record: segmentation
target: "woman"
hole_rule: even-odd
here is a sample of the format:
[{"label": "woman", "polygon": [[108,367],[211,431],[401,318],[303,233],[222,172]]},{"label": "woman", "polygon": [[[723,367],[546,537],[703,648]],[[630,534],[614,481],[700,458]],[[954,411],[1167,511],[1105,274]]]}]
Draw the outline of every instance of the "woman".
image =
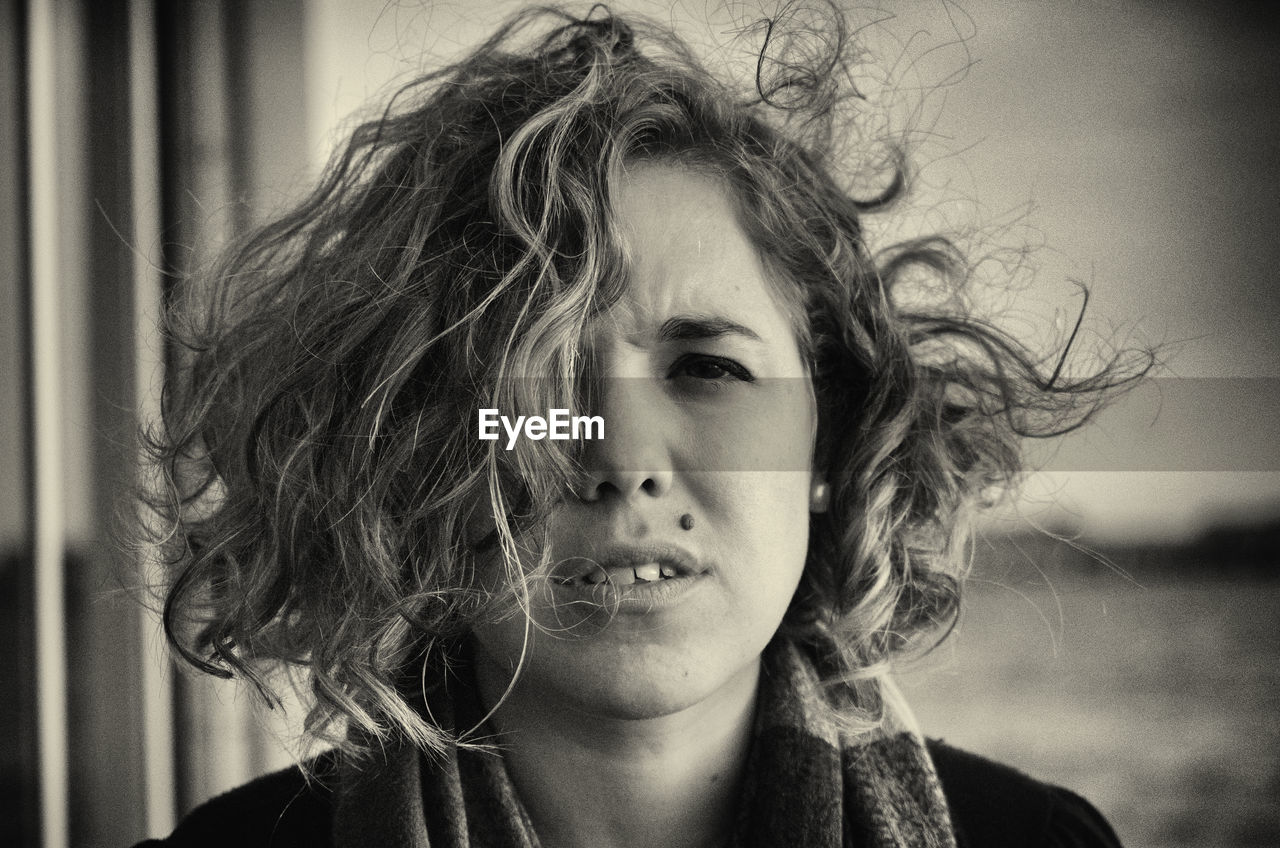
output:
[{"label": "woman", "polygon": [[163,844],[542,846],[1116,845],[1115,835],[1092,807],[1070,793],[919,736],[886,677],[891,658],[944,636],[957,613],[965,515],[1018,474],[1018,440],[1073,428],[1136,372],[1112,366],[1086,379],[1063,379],[1062,358],[1044,364],[988,324],[961,312],[915,313],[895,301],[894,284],[919,267],[948,279],[961,265],[944,242],[918,242],[873,259],[862,240],[859,216],[891,202],[904,188],[899,168],[878,197],[854,199],[831,177],[845,39],[837,25],[829,53],[796,61],[771,29],[750,100],[708,75],[675,38],[596,10],[584,20],[549,11],[520,14],[468,58],[403,90],[385,116],[359,129],[312,198],[229,255],[173,320],[190,353],[173,384],[155,454],[172,485],[155,503],[172,556],[164,622],[174,647],[199,669],[249,678],[270,698],[266,670],[285,664],[306,670],[313,698],[306,729],[336,750],[205,804]]}]

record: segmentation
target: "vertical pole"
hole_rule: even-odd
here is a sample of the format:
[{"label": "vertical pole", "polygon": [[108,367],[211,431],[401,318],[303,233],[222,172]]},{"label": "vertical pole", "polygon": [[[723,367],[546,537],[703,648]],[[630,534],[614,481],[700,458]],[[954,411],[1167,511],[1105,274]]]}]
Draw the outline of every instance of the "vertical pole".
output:
[{"label": "vertical pole", "polygon": [[68,844],[68,774],[66,652],[64,624],[65,519],[62,486],[62,437],[60,326],[61,281],[59,272],[58,175],[56,156],[57,51],[53,0],[30,0],[27,13],[28,156],[31,253],[28,279],[30,311],[33,494],[32,498],[37,685],[37,728],[39,759],[42,845],[46,848],[65,848]]},{"label": "vertical pole", "polygon": [[[135,408],[138,421],[145,427],[159,420],[165,356],[164,341],[159,331],[162,306],[161,239],[160,131],[158,97],[156,24],[152,0],[129,0],[129,72],[131,185],[134,242],[133,267]],[[172,676],[168,675],[169,661],[155,617],[148,609],[139,609],[139,624],[142,629],[141,645],[145,807],[145,824],[149,836],[167,835],[175,827],[176,804]],[[156,558],[143,552],[138,565],[148,588],[159,582]],[[138,483],[147,488],[155,481],[141,478]]]}]

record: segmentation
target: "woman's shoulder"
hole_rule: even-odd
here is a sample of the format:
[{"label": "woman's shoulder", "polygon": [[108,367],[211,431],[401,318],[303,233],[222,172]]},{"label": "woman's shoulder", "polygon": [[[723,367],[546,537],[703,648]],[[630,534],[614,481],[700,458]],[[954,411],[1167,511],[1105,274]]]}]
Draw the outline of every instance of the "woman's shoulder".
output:
[{"label": "woman's shoulder", "polygon": [[1005,846],[1036,848],[1119,848],[1120,842],[1113,829],[1099,811],[1083,798],[1064,788],[1039,781],[1018,770],[936,740],[929,740],[928,747],[950,808],[959,848],[1001,848]]},{"label": "woman's shoulder", "polygon": [[168,838],[143,841],[134,848],[222,848],[229,846],[240,848],[324,848],[331,845],[332,815],[332,781],[336,779],[335,757],[330,751],[301,766],[296,765],[262,777],[205,802],[186,815]]}]

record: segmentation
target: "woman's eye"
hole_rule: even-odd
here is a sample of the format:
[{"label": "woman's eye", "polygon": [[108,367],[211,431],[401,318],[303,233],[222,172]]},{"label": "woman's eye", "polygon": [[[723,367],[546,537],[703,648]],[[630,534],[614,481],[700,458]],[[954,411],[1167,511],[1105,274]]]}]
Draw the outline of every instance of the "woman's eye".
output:
[{"label": "woman's eye", "polygon": [[670,377],[688,377],[696,380],[718,382],[727,379],[733,379],[745,382],[755,382],[755,377],[746,368],[733,360],[715,356],[703,355],[687,355],[679,359],[671,368]]}]

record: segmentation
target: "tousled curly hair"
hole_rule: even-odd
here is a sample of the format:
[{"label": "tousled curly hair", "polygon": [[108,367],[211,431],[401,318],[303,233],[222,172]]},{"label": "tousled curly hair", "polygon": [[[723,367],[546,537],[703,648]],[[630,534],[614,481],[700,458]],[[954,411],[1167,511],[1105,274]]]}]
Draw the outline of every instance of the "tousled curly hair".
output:
[{"label": "tousled curly hair", "polygon": [[[357,128],[309,199],[228,251],[169,311],[168,330],[181,347],[166,393],[162,424],[147,441],[165,484],[144,495],[169,574],[164,597],[165,632],[182,657],[205,672],[244,675],[270,696],[268,669],[281,664],[306,669],[313,696],[306,730],[348,746],[396,733],[429,750],[454,741],[412,705],[419,677],[443,674],[476,620],[494,601],[476,567],[482,556],[498,552],[508,588],[527,578],[514,549],[516,535],[535,527],[579,473],[572,447],[526,441],[509,454],[468,429],[479,405],[525,412],[573,405],[581,396],[583,330],[623,294],[626,274],[609,197],[625,166],[641,161],[668,161],[712,175],[731,187],[741,222],[789,308],[820,406],[817,455],[831,487],[831,508],[814,519],[804,576],[782,627],[798,640],[820,648],[824,675],[868,690],[866,724],[878,721],[878,684],[896,650],[944,634],[957,616],[967,509],[1011,484],[1021,469],[1020,440],[1071,430],[1145,368],[1114,362],[1068,379],[1064,350],[1046,361],[985,321],[959,311],[915,312],[895,299],[895,284],[918,268],[961,285],[965,264],[944,239],[914,240],[873,257],[864,242],[859,216],[891,204],[906,188],[901,160],[875,197],[853,198],[832,175],[849,44],[837,15],[818,55],[788,56],[773,26],[747,94],[709,75],[675,35],[597,8],[583,20],[554,9],[521,12],[466,58],[403,87],[381,117]],[[474,509],[491,509],[498,529],[481,541],[467,536]]]}]

